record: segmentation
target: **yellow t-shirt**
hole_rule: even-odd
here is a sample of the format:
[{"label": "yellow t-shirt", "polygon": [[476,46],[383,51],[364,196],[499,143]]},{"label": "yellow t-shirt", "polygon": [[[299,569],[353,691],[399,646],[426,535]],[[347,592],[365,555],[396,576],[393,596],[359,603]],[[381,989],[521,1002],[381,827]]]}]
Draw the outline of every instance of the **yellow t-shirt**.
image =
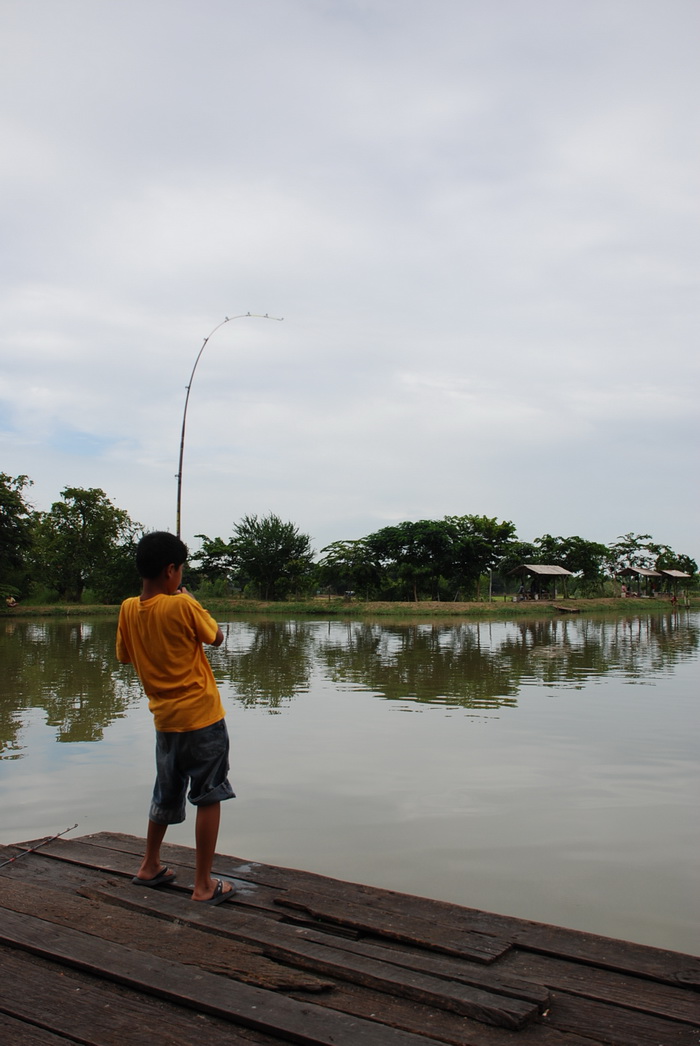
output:
[{"label": "yellow t-shirt", "polygon": [[148,698],[156,729],[165,732],[181,732],[203,728],[221,720],[225,714],[217,686],[202,644],[214,642],[218,626],[209,613],[194,599],[185,592],[172,595],[160,594],[146,600],[135,597],[125,600],[120,609],[116,646],[117,660],[134,665]]}]

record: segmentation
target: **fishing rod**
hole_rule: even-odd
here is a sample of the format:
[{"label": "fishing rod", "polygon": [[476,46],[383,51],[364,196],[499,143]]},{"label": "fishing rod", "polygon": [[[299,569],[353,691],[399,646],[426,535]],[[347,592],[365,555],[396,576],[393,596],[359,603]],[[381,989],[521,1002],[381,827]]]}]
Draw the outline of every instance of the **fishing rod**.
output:
[{"label": "fishing rod", "polygon": [[186,390],[186,394],[182,422],[177,479],[176,535],[179,539],[181,535],[181,506],[182,484],[184,449],[187,411],[192,383],[199,361],[210,338],[224,325],[234,320],[245,318],[257,318],[274,320],[281,322],[284,317],[272,317],[267,314],[253,314],[249,312],[231,317],[226,317],[206,336],[195,360]]},{"label": "fishing rod", "polygon": [[13,863],[18,860],[23,856],[35,852],[42,847],[45,846],[78,827],[78,822],[72,826],[37,844],[33,847],[0,864],[0,868],[2,868]]}]

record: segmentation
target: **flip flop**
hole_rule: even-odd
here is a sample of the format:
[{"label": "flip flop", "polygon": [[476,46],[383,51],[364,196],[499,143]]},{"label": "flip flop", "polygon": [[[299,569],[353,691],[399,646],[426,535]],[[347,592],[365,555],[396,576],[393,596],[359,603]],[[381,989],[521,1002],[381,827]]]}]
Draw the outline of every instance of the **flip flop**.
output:
[{"label": "flip flop", "polygon": [[156,876],[150,879],[144,879],[136,876],[131,879],[133,884],[150,888],[154,888],[173,881],[176,877],[176,873],[171,871],[167,867],[163,867]]},{"label": "flip flop", "polygon": [[[203,901],[199,901],[195,903],[210,905],[217,905],[229,901],[235,895],[236,891],[235,887],[230,882],[230,880],[217,879],[215,891],[211,898]],[[232,888],[225,892],[223,887],[224,881],[229,882]]]}]

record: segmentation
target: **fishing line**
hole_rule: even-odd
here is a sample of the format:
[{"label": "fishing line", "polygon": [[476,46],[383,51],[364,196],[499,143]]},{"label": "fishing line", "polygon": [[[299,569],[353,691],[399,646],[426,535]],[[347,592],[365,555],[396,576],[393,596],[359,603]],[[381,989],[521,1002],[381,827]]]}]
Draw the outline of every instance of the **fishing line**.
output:
[{"label": "fishing line", "polygon": [[3,868],[13,863],[22,857],[34,852],[78,827],[78,822],[72,826],[58,833],[51,837],[44,840],[33,847],[0,864],[0,868]]}]

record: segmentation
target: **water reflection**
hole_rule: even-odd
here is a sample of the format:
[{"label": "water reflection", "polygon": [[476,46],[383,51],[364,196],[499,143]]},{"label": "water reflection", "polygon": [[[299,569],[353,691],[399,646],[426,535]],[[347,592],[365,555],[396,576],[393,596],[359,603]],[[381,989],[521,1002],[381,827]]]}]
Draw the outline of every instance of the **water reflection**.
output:
[{"label": "water reflection", "polygon": [[239,622],[223,626],[225,634],[225,642],[222,647],[210,651],[211,662],[218,684],[227,684],[238,700],[247,707],[262,704],[275,712],[296,694],[308,691],[312,671],[314,654],[314,632],[307,622],[296,620],[264,620],[254,624]]},{"label": "water reflection", "polygon": [[[298,694],[308,692],[314,676],[337,690],[368,692],[387,700],[488,710],[516,704],[522,686],[535,684],[560,688],[579,688],[611,672],[630,681],[649,681],[672,670],[679,662],[697,657],[699,638],[698,616],[679,612],[636,617],[607,619],[565,618],[488,622],[315,621],[277,618],[225,624],[226,644],[210,653],[215,675],[229,697],[247,707],[261,706],[277,714]],[[114,652],[115,621],[14,621],[0,626],[0,655],[4,671],[0,702],[0,753],[3,758],[18,758],[22,753],[21,733],[31,708],[43,711],[59,742],[100,741],[107,726],[143,696],[132,668],[116,664]]]},{"label": "water reflection", "polygon": [[2,666],[2,693],[0,697],[0,752],[3,758],[17,758],[22,753],[21,732],[28,709],[38,709],[44,711],[47,724],[56,729],[56,740],[64,742],[101,740],[106,727],[117,718],[124,715],[128,706],[141,696],[133,671],[121,672],[115,662],[114,645],[114,623],[100,622],[91,623],[75,620],[41,622],[13,620],[0,629],[0,662]]},{"label": "water reflection", "polygon": [[595,677],[613,673],[637,681],[645,677],[671,671],[678,662],[697,657],[698,635],[697,619],[680,612],[666,614],[601,620],[593,619],[560,619],[519,622],[502,645],[501,653],[520,674],[520,679],[548,685],[581,687]]},{"label": "water reflection", "polygon": [[411,700],[421,703],[450,703],[472,708],[498,707],[505,704],[514,704],[518,688],[507,663],[494,654],[486,641],[488,625],[459,625],[419,624],[394,625],[358,623],[352,622],[318,642],[318,656],[331,680],[338,686],[368,690],[389,700]]}]

